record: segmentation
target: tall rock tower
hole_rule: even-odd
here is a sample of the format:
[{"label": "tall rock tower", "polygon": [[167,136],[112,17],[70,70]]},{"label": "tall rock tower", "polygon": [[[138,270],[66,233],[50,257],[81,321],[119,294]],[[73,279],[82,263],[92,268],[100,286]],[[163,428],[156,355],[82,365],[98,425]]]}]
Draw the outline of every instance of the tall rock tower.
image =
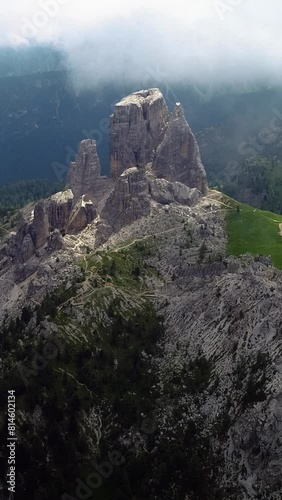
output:
[{"label": "tall rock tower", "polygon": [[110,121],[110,147],[111,175],[114,179],[118,177],[126,170],[133,167],[144,169],[152,173],[157,177],[173,182],[178,181],[192,188],[197,188],[205,195],[208,186],[204,168],[202,164],[198,144],[185,118],[182,106],[178,102],[173,113],[169,112],[164,98],[159,89],[150,89],[137,92],[130,95],[117,104]]},{"label": "tall rock tower", "polygon": [[169,112],[164,99],[161,93],[158,89],[151,89],[134,93],[124,99],[120,102],[116,104],[114,112],[110,119],[110,145],[111,173],[112,177],[116,178],[129,168],[134,167],[145,168],[149,163],[153,162],[156,150],[163,137],[164,131],[169,118]]}]

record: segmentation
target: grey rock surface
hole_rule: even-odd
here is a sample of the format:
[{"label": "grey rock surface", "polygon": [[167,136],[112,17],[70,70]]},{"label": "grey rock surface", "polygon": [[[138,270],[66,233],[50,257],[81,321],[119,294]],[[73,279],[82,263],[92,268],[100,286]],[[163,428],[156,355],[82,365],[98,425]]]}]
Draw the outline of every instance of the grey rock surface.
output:
[{"label": "grey rock surface", "polygon": [[46,203],[43,201],[36,204],[34,211],[34,218],[30,228],[30,233],[31,233],[35,248],[37,249],[46,243],[47,238],[49,234],[49,230],[50,222],[48,218]]},{"label": "grey rock surface", "polygon": [[153,172],[157,177],[164,178],[172,182],[178,181],[192,188],[196,188],[204,194],[206,193],[208,187],[206,175],[204,168],[202,164],[198,145],[194,135],[185,118],[182,106],[178,103],[170,117],[166,128],[163,140],[158,146],[155,159],[153,163]]},{"label": "grey rock surface", "polygon": [[85,197],[81,197],[76,203],[71,213],[68,228],[69,232],[76,231],[81,231],[96,218],[97,212],[92,202],[91,201],[87,202],[85,201]]},{"label": "grey rock surface", "polygon": [[81,142],[75,162],[71,163],[68,174],[67,179],[66,189],[71,189],[76,200],[79,197],[95,190],[95,186],[99,181],[101,174],[101,169],[100,162],[97,151],[96,141],[88,139]]},{"label": "grey rock surface", "polygon": [[123,172],[117,180],[114,188],[107,200],[104,208],[101,214],[102,219],[105,219],[114,231],[118,231],[122,226],[127,225],[150,212],[150,201],[148,184],[148,180],[144,169],[133,167]]},{"label": "grey rock surface", "polygon": [[153,161],[156,149],[161,140],[169,116],[169,112],[162,94],[158,89],[151,89],[134,93],[126,97],[120,102],[116,104],[114,112],[110,120],[110,150],[111,172],[112,177],[116,178],[129,168],[138,166],[143,169],[149,163]]},{"label": "grey rock surface", "polygon": [[76,201],[82,196],[86,195],[86,198],[91,200],[95,205],[97,207],[101,199],[110,188],[111,187],[111,183],[110,179],[101,175],[101,169],[100,160],[98,155],[96,141],[88,139],[82,141],[80,144],[78,153],[75,162],[71,163],[67,178],[66,189],[70,189],[74,195],[74,200]]},{"label": "grey rock surface", "polygon": [[207,181],[205,171],[202,164],[198,144],[185,118],[182,106],[178,102],[173,113],[169,113],[163,96],[158,89],[149,89],[151,90],[137,92],[125,98],[115,106],[114,113],[111,117],[111,134],[110,139],[111,173],[112,177],[116,178],[125,170],[132,167],[147,168],[152,170],[156,176],[173,182],[178,181],[192,188],[196,188],[204,194],[207,190]]},{"label": "grey rock surface", "polygon": [[49,227],[51,232],[57,229],[64,234],[66,234],[68,230],[69,221],[73,206],[74,195],[70,189],[56,194],[51,197],[47,202],[47,211],[48,215]]},{"label": "grey rock surface", "polygon": [[47,247],[49,252],[52,252],[60,250],[64,248],[64,239],[62,235],[60,230],[56,229],[54,229],[54,231],[48,236],[47,243]]},{"label": "grey rock surface", "polygon": [[196,188],[191,189],[187,186],[178,182],[170,182],[164,179],[159,179],[151,178],[149,182],[149,191],[152,198],[159,203],[164,204],[169,204],[175,202],[185,205],[193,206],[197,203],[202,195],[198,189]]}]

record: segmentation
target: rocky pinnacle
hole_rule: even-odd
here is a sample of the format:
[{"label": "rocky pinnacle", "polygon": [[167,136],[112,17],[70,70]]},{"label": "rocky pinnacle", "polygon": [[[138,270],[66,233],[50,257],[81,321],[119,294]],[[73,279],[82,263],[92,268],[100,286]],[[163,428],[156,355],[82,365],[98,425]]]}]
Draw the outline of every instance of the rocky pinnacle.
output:
[{"label": "rocky pinnacle", "polygon": [[206,175],[201,159],[198,144],[185,118],[182,106],[178,102],[173,113],[169,113],[165,100],[159,89],[151,89],[134,93],[115,105],[115,109],[110,121],[110,148],[111,174],[115,179],[130,167],[144,168],[153,172],[156,177],[163,178],[172,182],[178,181],[192,188],[198,188],[204,195],[208,189]]}]

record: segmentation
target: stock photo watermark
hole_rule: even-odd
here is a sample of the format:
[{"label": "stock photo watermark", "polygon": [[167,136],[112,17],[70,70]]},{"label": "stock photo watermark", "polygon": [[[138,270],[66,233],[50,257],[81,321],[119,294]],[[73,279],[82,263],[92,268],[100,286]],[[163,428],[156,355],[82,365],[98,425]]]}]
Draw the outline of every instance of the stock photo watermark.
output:
[{"label": "stock photo watermark", "polygon": [[221,21],[224,21],[226,17],[226,14],[230,14],[232,12],[238,7],[243,4],[247,0],[213,0],[213,5]]},{"label": "stock photo watermark", "polygon": [[8,492],[9,490],[10,499],[15,492],[16,486],[16,444],[17,440],[16,431],[16,407],[15,390],[8,390],[8,406],[7,410],[8,420],[8,431],[7,442],[8,456],[7,487]]},{"label": "stock photo watermark", "polygon": [[32,377],[38,377],[39,373],[46,369],[48,362],[53,360],[57,358],[60,352],[65,348],[65,344],[58,338],[53,336],[43,347],[42,353],[40,353],[34,349],[33,354],[32,362],[30,367],[20,363],[17,368],[22,380],[26,386],[28,386]]},{"label": "stock photo watermark", "polygon": [[27,17],[23,18],[21,26],[18,33],[11,33],[9,37],[11,41],[15,42],[19,42],[23,39],[31,39],[35,37],[42,32],[42,31],[48,24],[50,20],[55,18],[60,12],[62,7],[67,6],[73,0],[38,0],[38,9],[29,18]]},{"label": "stock photo watermark", "polygon": [[[257,157],[261,155],[266,151],[267,147],[275,144],[282,135],[282,112],[276,108],[271,109],[272,115],[268,123],[265,127],[261,128],[257,134],[248,137],[237,146],[237,152],[243,160],[249,157]],[[224,170],[220,174],[221,181],[228,183],[232,181],[241,164],[239,160],[229,160]],[[215,174],[210,177],[216,184],[218,180],[218,174]]]},{"label": "stock photo watermark", "polygon": [[[101,464],[95,465],[95,473],[94,471],[87,476],[86,483],[79,478],[76,478],[76,486],[75,497],[66,493],[61,496],[61,500],[86,500],[92,497],[93,491],[101,487],[104,481],[110,478],[114,471],[114,467],[120,467],[126,463],[125,459],[119,451],[108,452],[108,459],[103,461]],[[148,417],[144,419],[141,424],[141,430],[145,435],[149,436],[155,433],[157,429],[156,418],[156,412],[154,411],[151,418]]]},{"label": "stock photo watermark", "polygon": [[100,465],[95,466],[95,471],[91,472],[87,477],[86,482],[82,481],[79,477],[75,479],[76,485],[75,497],[67,494],[62,495],[61,500],[86,500],[92,496],[94,490],[100,488],[103,482],[103,480],[107,480],[112,474],[114,470],[114,467],[120,467],[125,463],[125,459],[119,451],[113,451],[108,453],[108,460],[104,460]]}]

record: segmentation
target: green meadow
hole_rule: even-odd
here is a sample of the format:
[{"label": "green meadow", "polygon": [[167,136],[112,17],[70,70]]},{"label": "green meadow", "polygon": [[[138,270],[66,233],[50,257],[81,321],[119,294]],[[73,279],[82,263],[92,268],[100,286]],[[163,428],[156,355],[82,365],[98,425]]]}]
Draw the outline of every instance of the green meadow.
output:
[{"label": "green meadow", "polygon": [[282,269],[282,238],[279,225],[282,224],[282,215],[257,209],[224,196],[224,202],[228,205],[227,218],[227,231],[228,237],[227,254],[239,256],[246,253],[250,253],[254,255],[261,254],[264,256],[271,256],[273,264],[278,268]]}]

